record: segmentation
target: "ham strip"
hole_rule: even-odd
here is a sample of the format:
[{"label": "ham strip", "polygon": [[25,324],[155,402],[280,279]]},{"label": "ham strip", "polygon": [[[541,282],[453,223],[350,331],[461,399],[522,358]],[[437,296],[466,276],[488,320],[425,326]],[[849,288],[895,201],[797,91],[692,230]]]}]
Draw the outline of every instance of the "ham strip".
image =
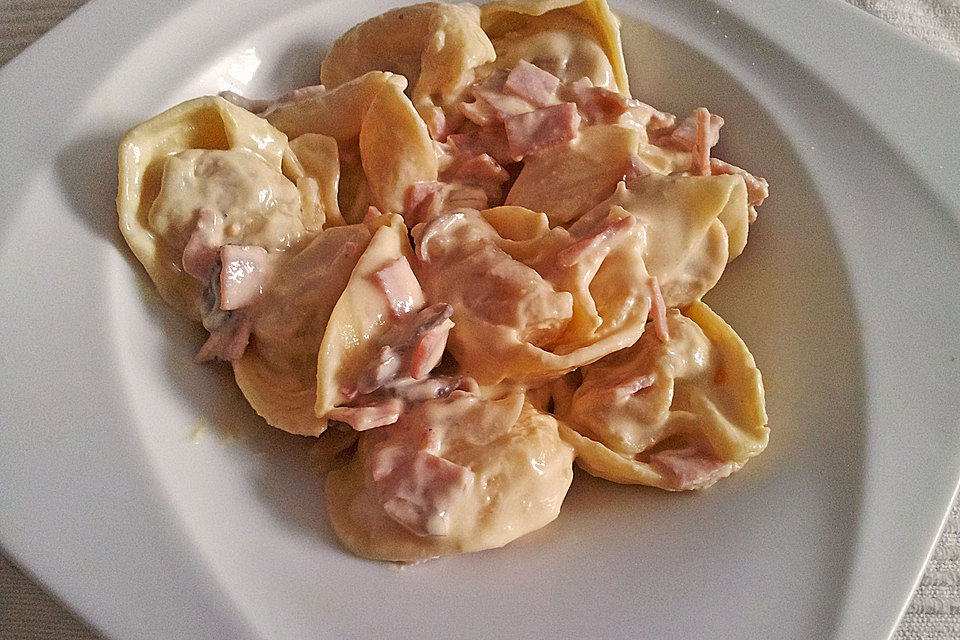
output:
[{"label": "ham strip", "polygon": [[587,78],[583,78],[566,87],[564,95],[575,102],[580,113],[590,124],[614,124],[631,107],[640,107],[642,103],[628,98],[620,93],[596,86]]},{"label": "ham strip", "polygon": [[518,161],[530,153],[573,140],[576,136],[581,119],[574,103],[563,103],[557,105],[509,117],[504,122],[509,147],[513,158]]}]

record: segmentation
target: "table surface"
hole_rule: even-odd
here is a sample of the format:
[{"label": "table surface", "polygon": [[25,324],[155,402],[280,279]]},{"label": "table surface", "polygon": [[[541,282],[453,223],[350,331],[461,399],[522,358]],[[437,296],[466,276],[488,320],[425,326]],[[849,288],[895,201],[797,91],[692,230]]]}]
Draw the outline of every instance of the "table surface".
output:
[{"label": "table surface", "polygon": [[[947,525],[928,565],[922,580],[894,637],[898,640],[960,640],[960,500],[953,508]],[[28,578],[4,556],[0,553],[0,638],[24,640],[97,640],[101,637]],[[960,59],[960,0],[846,0],[939,50]],[[5,63],[82,5],[85,0],[0,0],[0,66]]]}]

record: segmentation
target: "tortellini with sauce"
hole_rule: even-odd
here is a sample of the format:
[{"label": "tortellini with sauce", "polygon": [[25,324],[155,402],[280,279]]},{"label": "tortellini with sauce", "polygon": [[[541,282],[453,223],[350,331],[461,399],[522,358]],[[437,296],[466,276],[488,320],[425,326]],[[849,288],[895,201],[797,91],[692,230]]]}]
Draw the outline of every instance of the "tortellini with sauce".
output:
[{"label": "tortellini with sauce", "polygon": [[327,513],[345,548],[362,557],[405,562],[502,546],[555,520],[571,484],[574,461],[590,473],[615,482],[650,485],[672,491],[702,489],[737,470],[766,447],[768,435],[763,386],[753,357],[734,331],[701,301],[743,249],[768,189],[767,181],[712,155],[724,120],[702,107],[681,120],[630,96],[617,20],[603,0],[500,0],[483,5],[430,3],[389,10],[352,28],[336,41],[320,65],[320,84],[293,89],[273,99],[251,99],[229,92],[184,102],[130,130],[121,142],[118,211],[122,233],[167,303],[202,325],[207,337],[195,360],[229,362],[244,397],[268,425],[317,440],[314,453],[325,463]]},{"label": "tortellini with sauce", "polygon": [[613,354],[553,384],[556,416],[561,420],[563,437],[576,448],[578,464],[590,473],[616,482],[646,484],[670,490],[702,489],[731,474],[764,449],[768,439],[763,386],[753,358],[736,333],[706,305],[699,301],[682,310],[672,309],[667,313],[667,339],[646,332],[634,346]]}]

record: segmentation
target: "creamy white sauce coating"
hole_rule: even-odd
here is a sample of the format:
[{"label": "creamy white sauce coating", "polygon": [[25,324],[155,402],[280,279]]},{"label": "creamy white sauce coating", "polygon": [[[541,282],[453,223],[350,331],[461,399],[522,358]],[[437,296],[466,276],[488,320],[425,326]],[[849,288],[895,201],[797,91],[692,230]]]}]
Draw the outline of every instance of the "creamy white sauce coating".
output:
[{"label": "creamy white sauce coating", "polygon": [[239,388],[268,424],[302,435],[341,434],[319,440],[342,465],[327,477],[330,520],[347,548],[360,556],[401,561],[500,546],[555,519],[572,478],[572,462],[611,480],[678,490],[703,488],[730,474],[763,449],[767,436],[762,384],[752,357],[734,331],[700,301],[746,244],[748,228],[768,190],[765,181],[711,156],[724,120],[702,108],[683,121],[629,96],[616,19],[602,0],[538,0],[470,5],[427,4],[393,10],[353,28],[335,43],[322,65],[322,84],[255,101],[233,94],[187,102],[130,131],[121,150],[120,217],[125,236],[165,297],[211,332],[199,357],[231,361]]}]

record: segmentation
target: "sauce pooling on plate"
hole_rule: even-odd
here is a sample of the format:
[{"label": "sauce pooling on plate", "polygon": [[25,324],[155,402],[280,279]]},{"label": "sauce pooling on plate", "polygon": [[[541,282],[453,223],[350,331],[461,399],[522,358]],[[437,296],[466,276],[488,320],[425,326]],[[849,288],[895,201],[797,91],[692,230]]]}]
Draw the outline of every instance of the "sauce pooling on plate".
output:
[{"label": "sauce pooling on plate", "polygon": [[196,360],[229,362],[246,400],[270,425],[300,435],[339,434],[319,441],[342,461],[327,477],[326,499],[333,526],[347,549],[360,556],[407,562],[503,545],[556,519],[571,481],[573,464],[615,482],[650,485],[673,491],[707,488],[765,449],[768,435],[761,378],[750,352],[733,330],[700,300],[741,252],[768,188],[765,180],[711,155],[725,121],[703,107],[681,120],[630,96],[616,19],[603,1],[541,0],[474,5],[431,3],[391,10],[354,27],[338,39],[320,66],[320,84],[291,91],[275,99],[249,99],[230,92],[184,102],[130,130],[121,144],[118,208],[122,233],[167,302],[202,325],[208,336]]}]

